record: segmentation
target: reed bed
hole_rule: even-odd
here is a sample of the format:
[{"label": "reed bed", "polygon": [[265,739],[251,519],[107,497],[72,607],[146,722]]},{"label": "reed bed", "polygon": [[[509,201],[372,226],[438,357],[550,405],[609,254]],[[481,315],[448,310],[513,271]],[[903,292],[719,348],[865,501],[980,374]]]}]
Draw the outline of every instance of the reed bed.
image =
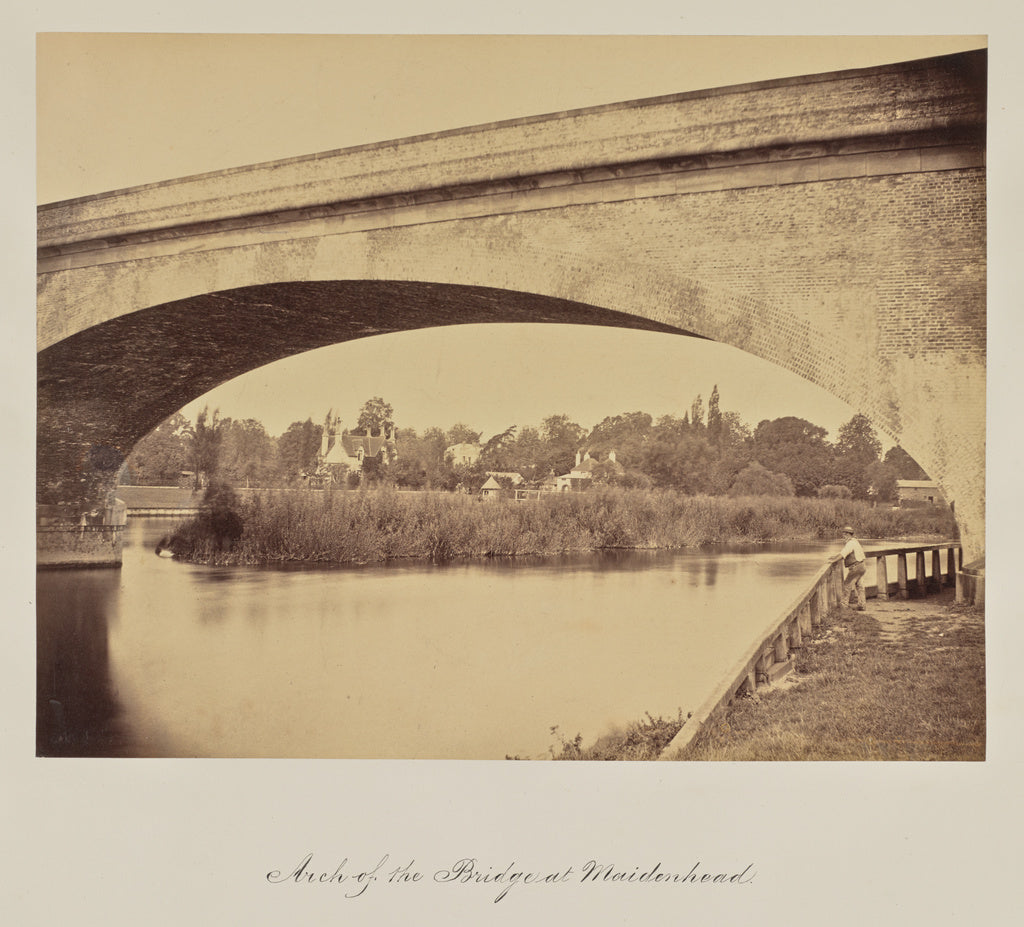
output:
[{"label": "reed bed", "polygon": [[854,524],[862,537],[952,536],[953,522],[947,509],[888,509],[848,500],[763,497],[738,498],[684,495],[673,491],[631,490],[599,487],[584,493],[561,494],[524,502],[446,493],[404,493],[391,490],[312,493],[258,493],[231,504],[243,527],[239,536],[226,542],[202,528],[211,521],[208,513],[183,526],[169,542],[177,557],[195,562],[253,564],[294,561],[342,563],[360,563],[415,558],[443,561],[457,558],[555,554],[565,552],[620,548],[691,548],[724,543],[837,537],[843,524]]}]

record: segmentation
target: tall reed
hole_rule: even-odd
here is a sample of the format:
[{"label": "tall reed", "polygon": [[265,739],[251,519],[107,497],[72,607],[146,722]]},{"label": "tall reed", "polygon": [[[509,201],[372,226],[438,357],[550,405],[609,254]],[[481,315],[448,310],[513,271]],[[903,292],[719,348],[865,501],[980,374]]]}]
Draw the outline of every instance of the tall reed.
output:
[{"label": "tall reed", "polygon": [[723,543],[837,537],[843,524],[853,524],[862,537],[888,538],[915,535],[951,536],[954,524],[947,510],[895,510],[842,499],[686,496],[670,490],[629,490],[599,487],[587,492],[559,494],[523,502],[446,493],[406,493],[393,491],[255,492],[239,503],[238,513],[245,528],[233,547],[222,551],[193,524],[186,524],[169,543],[179,557],[193,561],[254,564],[287,561],[336,562],[372,562],[403,558],[449,559],[466,557],[544,554],[611,548],[681,548]]}]

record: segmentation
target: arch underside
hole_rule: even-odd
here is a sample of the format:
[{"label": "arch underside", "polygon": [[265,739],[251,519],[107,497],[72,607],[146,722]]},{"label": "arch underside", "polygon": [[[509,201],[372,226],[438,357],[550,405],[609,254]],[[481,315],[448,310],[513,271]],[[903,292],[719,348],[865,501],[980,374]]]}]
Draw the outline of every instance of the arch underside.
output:
[{"label": "arch underside", "polygon": [[[277,360],[317,348],[371,336],[459,324],[494,323],[549,323],[611,326],[717,340],[766,359],[822,387],[867,414],[875,425],[905,446],[945,488],[949,498],[965,499],[956,482],[956,470],[928,453],[915,452],[914,428],[904,428],[903,416],[920,419],[909,400],[929,402],[943,412],[949,406],[909,389],[905,407],[881,381],[873,387],[849,369],[841,340],[766,300],[730,299],[729,294],[694,283],[681,288],[677,279],[671,315],[657,304],[650,309],[655,318],[546,295],[491,287],[403,280],[333,280],[260,284],[193,296],[138,311],[95,325],[38,353],[37,502],[92,505],[113,488],[117,470],[136,442],[169,415],[222,383]],[[973,431],[952,432],[943,457],[955,462],[967,451],[984,454],[983,421],[980,442]],[[850,402],[858,384],[863,403]],[[983,390],[984,365],[975,388]],[[922,419],[918,431],[930,427]]]},{"label": "arch underside", "polygon": [[356,280],[276,283],[250,286],[187,298],[131,313],[89,328],[38,353],[38,439],[37,494],[39,502],[67,502],[84,490],[87,497],[115,472],[136,442],[169,415],[222,383],[277,360],[325,346],[378,335],[461,324],[494,323],[540,323],[597,325],[703,337],[651,319],[553,297],[475,286],[399,281]]}]

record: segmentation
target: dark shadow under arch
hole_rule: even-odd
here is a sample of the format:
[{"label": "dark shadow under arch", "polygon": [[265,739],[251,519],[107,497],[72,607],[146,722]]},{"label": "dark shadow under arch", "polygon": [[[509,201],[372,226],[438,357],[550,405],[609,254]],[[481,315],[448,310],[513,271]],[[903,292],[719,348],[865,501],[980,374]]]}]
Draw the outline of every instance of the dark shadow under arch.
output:
[{"label": "dark shadow under arch", "polygon": [[91,502],[111,486],[118,467],[137,441],[169,415],[220,384],[272,362],[324,346],[376,335],[461,324],[498,323],[540,323],[598,325],[704,337],[649,319],[581,303],[517,291],[437,283],[359,280],[318,282],[282,282],[209,293],[140,310],[93,327],[43,350],[38,356],[37,502]]}]

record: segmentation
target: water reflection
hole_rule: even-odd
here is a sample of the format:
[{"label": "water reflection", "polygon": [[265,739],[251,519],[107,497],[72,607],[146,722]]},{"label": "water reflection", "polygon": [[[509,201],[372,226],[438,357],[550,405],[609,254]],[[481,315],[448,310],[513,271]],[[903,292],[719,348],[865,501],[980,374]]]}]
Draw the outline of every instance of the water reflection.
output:
[{"label": "water reflection", "polygon": [[385,566],[209,568],[156,557],[153,548],[169,526],[165,520],[131,520],[122,569],[39,573],[39,753],[68,755],[491,758],[548,755],[551,725],[591,741],[610,725],[694,708],[770,614],[788,605],[796,586],[815,572],[835,545],[794,544],[688,552],[616,551],[545,558],[504,558],[443,564],[410,562]]},{"label": "water reflection", "polygon": [[127,754],[131,738],[110,675],[108,647],[108,626],[117,619],[116,603],[120,580],[117,571],[106,569],[83,569],[38,574],[37,595],[37,754],[43,756],[117,756]]}]

